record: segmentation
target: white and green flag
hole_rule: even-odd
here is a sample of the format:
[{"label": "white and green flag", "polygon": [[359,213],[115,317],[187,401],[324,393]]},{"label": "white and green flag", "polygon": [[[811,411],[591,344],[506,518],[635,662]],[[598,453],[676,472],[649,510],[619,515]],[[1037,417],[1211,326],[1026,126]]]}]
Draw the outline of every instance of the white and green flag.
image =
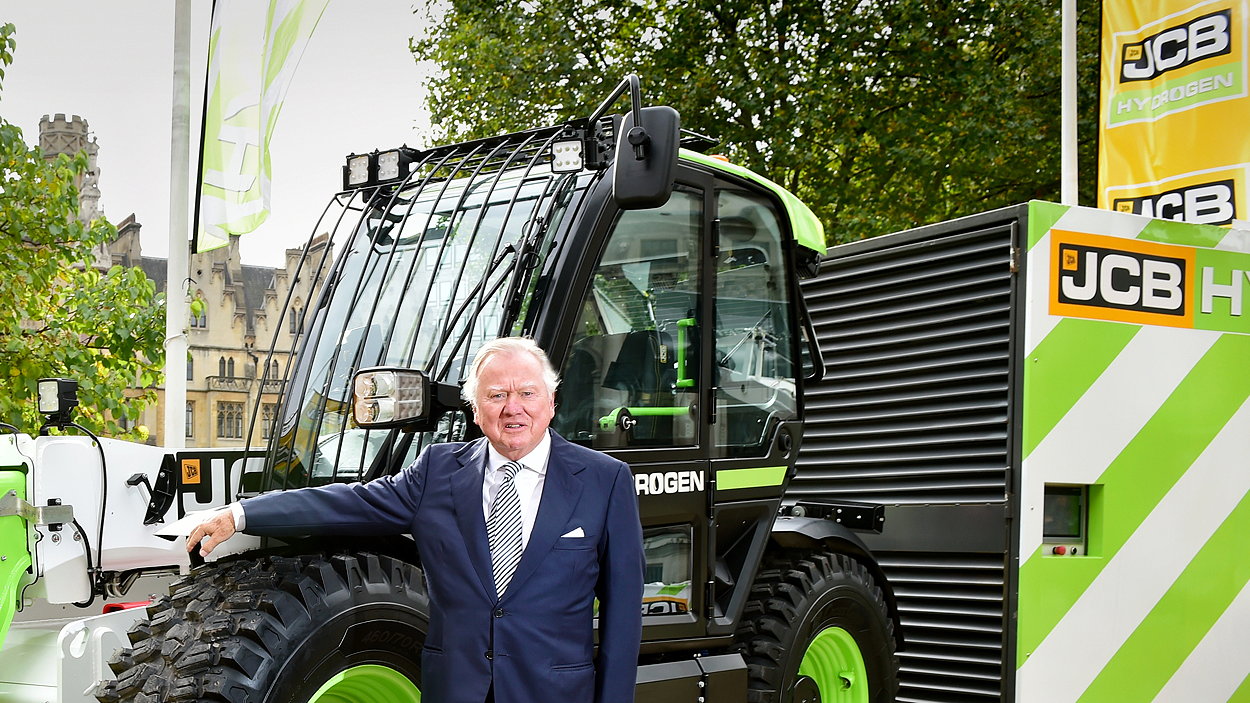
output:
[{"label": "white and green flag", "polygon": [[329,0],[270,0],[263,22],[257,21],[255,4],[246,0],[217,0],[214,7],[209,47],[208,83],[199,214],[195,250],[200,253],[226,245],[231,234],[243,234],[255,229],[266,220],[269,210],[271,166],[268,149],[288,86],[306,46]]}]

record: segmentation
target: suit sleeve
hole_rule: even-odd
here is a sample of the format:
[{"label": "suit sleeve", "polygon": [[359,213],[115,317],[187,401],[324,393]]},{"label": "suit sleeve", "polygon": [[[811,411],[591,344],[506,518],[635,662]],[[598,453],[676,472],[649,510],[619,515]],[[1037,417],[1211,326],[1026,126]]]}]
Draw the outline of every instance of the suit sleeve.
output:
[{"label": "suit sleeve", "polygon": [[427,477],[430,451],[426,449],[410,466],[394,476],[382,477],[367,483],[336,484],[268,493],[242,502],[245,518],[245,533],[266,536],[334,534],[345,535],[368,535],[401,534],[410,532],[414,517],[420,505]]},{"label": "suit sleeve", "polygon": [[632,473],[627,465],[621,463],[612,486],[606,519],[605,544],[600,559],[600,571],[596,591],[599,602],[599,650],[596,665],[596,703],[633,703],[636,683],[638,655],[641,637],[641,607],[645,562],[637,498],[633,486]]}]

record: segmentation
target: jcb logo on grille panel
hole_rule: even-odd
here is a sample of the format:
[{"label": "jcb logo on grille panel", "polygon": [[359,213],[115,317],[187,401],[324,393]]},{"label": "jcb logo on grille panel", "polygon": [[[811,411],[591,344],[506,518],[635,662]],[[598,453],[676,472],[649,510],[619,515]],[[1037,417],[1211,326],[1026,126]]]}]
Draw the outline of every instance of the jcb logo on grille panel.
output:
[{"label": "jcb logo on grille panel", "polygon": [[1185,327],[1192,327],[1193,311],[1189,293],[1194,273],[1193,250],[1143,241],[1052,230],[1052,280],[1050,306],[1050,314],[1145,324]]}]

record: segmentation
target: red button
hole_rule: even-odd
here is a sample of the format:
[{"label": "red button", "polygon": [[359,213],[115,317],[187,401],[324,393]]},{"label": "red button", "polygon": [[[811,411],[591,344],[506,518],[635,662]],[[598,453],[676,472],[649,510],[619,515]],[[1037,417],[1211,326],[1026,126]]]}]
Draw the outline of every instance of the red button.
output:
[{"label": "red button", "polygon": [[1052,551],[1053,554],[1062,555],[1066,554],[1067,550],[1066,546],[1061,545],[1053,548]]}]

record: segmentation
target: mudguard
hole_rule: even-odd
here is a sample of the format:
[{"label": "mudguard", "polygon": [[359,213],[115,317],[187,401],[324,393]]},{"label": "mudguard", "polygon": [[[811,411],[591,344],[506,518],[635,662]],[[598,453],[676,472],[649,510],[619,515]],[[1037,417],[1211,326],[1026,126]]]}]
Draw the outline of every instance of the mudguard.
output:
[{"label": "mudguard", "polygon": [[829,549],[835,552],[849,555],[866,566],[884,595],[890,618],[895,622],[895,636],[900,649],[903,643],[896,599],[892,587],[876,560],[860,537],[847,527],[832,520],[818,517],[805,517],[782,515],[774,522],[771,538],[779,546],[789,549]]}]

